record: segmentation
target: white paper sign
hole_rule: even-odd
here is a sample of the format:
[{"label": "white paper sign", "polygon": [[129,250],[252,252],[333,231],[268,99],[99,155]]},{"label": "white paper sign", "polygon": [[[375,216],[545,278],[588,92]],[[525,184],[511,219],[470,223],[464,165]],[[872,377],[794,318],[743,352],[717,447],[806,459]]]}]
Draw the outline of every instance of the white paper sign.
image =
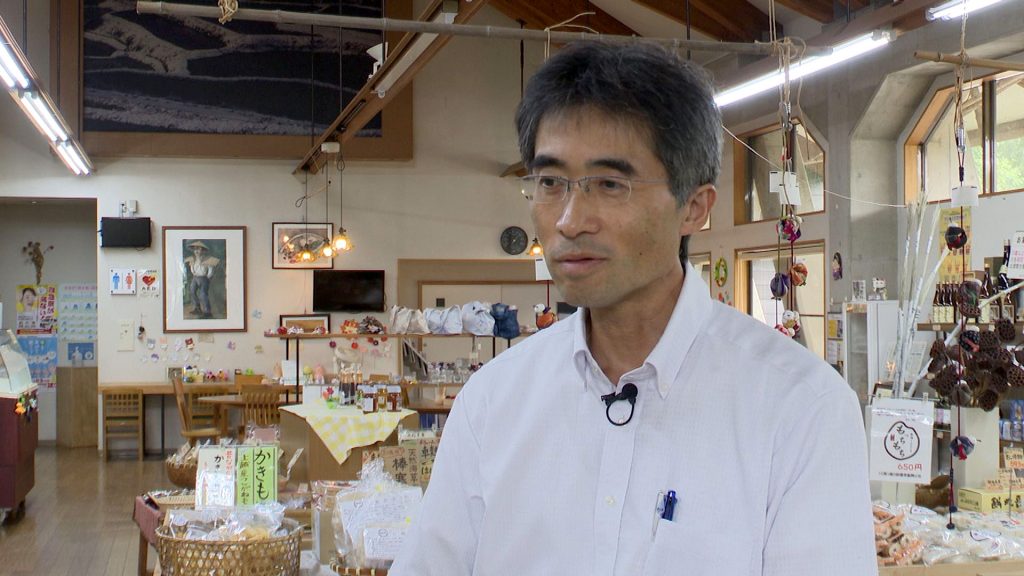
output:
[{"label": "white paper sign", "polygon": [[1012,279],[1024,279],[1024,231],[1017,231],[1014,235],[1011,241],[1009,261],[1007,265],[1007,276]]},{"label": "white paper sign", "polygon": [[908,399],[876,398],[871,408],[870,461],[870,480],[918,484],[930,482],[934,412],[933,402]]}]

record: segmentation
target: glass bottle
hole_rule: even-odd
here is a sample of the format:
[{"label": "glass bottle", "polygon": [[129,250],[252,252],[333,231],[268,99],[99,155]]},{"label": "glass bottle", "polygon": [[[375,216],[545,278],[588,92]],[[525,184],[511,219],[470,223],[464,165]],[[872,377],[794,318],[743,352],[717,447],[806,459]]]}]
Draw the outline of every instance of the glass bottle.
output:
[{"label": "glass bottle", "polygon": [[931,313],[931,323],[941,323],[941,315],[942,315],[940,302],[941,288],[941,284],[936,284],[933,299]]}]

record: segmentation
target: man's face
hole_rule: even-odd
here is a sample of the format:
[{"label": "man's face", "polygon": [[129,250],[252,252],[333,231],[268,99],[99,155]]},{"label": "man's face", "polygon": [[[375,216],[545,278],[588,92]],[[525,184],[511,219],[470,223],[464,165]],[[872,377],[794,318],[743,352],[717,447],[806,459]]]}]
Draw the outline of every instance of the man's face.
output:
[{"label": "man's face", "polygon": [[680,236],[698,230],[703,221],[693,227],[692,200],[680,208],[666,183],[643,183],[636,180],[667,180],[667,171],[655,154],[649,135],[626,120],[613,118],[598,110],[583,108],[543,118],[538,128],[533,166],[533,174],[562,176],[573,179],[589,176],[618,176],[633,179],[632,192],[626,203],[614,205],[601,202],[596,193],[584,194],[575,184],[564,202],[531,205],[531,217],[545,251],[545,257],[553,279],[568,302],[590,308],[602,308],[645,297],[651,287],[678,276],[681,267],[678,256]]}]

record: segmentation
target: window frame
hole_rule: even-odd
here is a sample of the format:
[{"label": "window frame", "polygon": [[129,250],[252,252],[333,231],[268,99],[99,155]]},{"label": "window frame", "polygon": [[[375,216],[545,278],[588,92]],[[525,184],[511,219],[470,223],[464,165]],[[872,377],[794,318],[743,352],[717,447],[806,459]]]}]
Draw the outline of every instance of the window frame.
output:
[{"label": "window frame", "polygon": [[[955,102],[955,84],[944,83],[932,91],[931,96],[921,113],[917,115],[903,144],[903,164],[904,200],[907,205],[915,201],[923,183],[927,181],[927,144],[938,128],[941,121]],[[997,80],[1021,74],[1017,70],[990,74],[973,80],[965,84],[965,88],[981,87],[982,93],[981,97],[982,115],[981,130],[982,160],[980,197],[991,197],[1024,192],[1024,188],[996,191],[998,164],[996,160],[997,137],[996,108],[996,98],[998,94],[995,88]],[[949,198],[929,200],[929,204],[950,202]]]},{"label": "window frame", "polygon": [[[733,258],[734,280],[733,290],[735,307],[741,312],[752,317],[752,297],[750,289],[750,266],[752,261],[766,257],[774,257],[777,253],[778,245],[763,245],[759,246],[739,248],[735,249]],[[798,254],[810,252],[816,254],[820,251],[824,263],[823,270],[828,271],[830,259],[826,258],[827,252],[827,243],[825,239],[810,239],[796,242],[792,245]],[[822,314],[807,314],[798,310],[801,318],[820,318],[823,322],[827,321],[828,309],[828,281],[822,281],[822,297],[823,307]],[[789,257],[789,245],[783,244],[783,257]]]},{"label": "window frame", "polygon": [[[749,168],[748,162],[751,152],[747,147],[749,139],[775,131],[781,130],[781,123],[776,122],[744,132],[731,139],[733,152],[733,226],[741,226],[774,221],[778,217],[763,218],[758,220],[754,220],[747,217],[748,208],[747,201],[748,194],[747,185],[747,179]],[[822,152],[822,165],[823,189],[827,191],[829,174],[828,167],[828,146],[821,136],[820,132],[814,128],[812,124],[796,116],[793,120],[795,132],[797,124],[802,126],[806,133],[815,143]],[[805,218],[809,216],[827,213],[828,201],[823,201],[821,210],[806,212],[797,212],[800,216]]]}]

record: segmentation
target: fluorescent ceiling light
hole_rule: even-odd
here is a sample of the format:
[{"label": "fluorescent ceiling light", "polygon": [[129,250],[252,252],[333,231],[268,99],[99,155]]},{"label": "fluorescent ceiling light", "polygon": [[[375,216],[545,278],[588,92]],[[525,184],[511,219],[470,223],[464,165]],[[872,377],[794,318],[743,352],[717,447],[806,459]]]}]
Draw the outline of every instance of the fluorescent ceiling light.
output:
[{"label": "fluorescent ceiling light", "polygon": [[[817,57],[806,58],[790,66],[789,80],[795,81],[887,45],[891,40],[890,35],[882,33],[868,33],[834,47],[831,54]],[[785,79],[783,72],[779,71],[758,78],[718,93],[715,98],[716,103],[722,108],[739,101],[781,86]]]},{"label": "fluorescent ceiling light", "polygon": [[77,163],[72,159],[65,144],[56,146],[56,148],[59,155],[62,159],[67,167],[73,171],[77,175],[81,175],[82,172]]},{"label": "fluorescent ceiling light", "polygon": [[87,175],[92,171],[92,166],[83,149],[69,130],[68,125],[54,103],[40,86],[37,78],[29,62],[20,49],[5,21],[0,16],[0,78],[6,86],[9,94],[37,128],[47,139],[51,149],[75,175]]},{"label": "fluorescent ceiling light", "polygon": [[29,114],[40,131],[52,142],[58,142],[57,134],[53,131],[41,115],[34,103],[34,96],[30,93],[23,93],[20,97],[25,109]]},{"label": "fluorescent ceiling light", "polygon": [[[393,64],[376,84],[374,89],[382,99],[396,81],[402,77],[411,66],[427,49],[437,37],[437,34],[420,33],[401,55],[398,61]],[[447,17],[445,12],[440,12],[430,21],[435,22],[446,22]]]},{"label": "fluorescent ceiling light", "polygon": [[56,136],[56,141],[61,142],[67,140],[67,134],[56,119],[42,96],[36,94],[28,93],[30,97],[29,103],[34,106],[39,115],[50,129]]},{"label": "fluorescent ceiling light", "polygon": [[966,13],[970,13],[993,5],[1002,2],[1003,0],[952,0],[932,8],[927,11],[927,20],[934,20],[939,19],[948,20],[961,17]]},{"label": "fluorescent ceiling light", "polygon": [[[0,39],[0,69],[3,69],[5,82],[7,81],[7,77],[17,81],[23,89],[29,87],[29,81],[27,75],[23,72],[21,67],[12,53],[6,42]],[[13,88],[13,82],[9,82],[8,86]]]}]

